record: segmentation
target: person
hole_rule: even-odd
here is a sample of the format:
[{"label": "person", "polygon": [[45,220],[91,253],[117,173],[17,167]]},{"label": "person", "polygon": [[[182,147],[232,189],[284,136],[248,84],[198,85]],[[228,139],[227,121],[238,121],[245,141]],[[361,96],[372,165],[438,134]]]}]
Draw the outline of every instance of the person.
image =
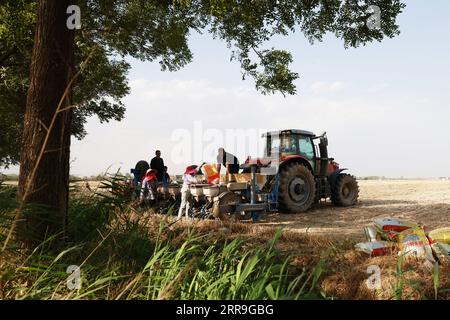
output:
[{"label": "person", "polygon": [[170,184],[171,180],[170,175],[168,173],[168,167],[166,166],[164,166],[164,171],[163,178],[162,183],[163,181],[163,185],[167,185]]},{"label": "person", "polygon": [[135,167],[130,170],[134,177],[133,180],[134,190],[134,194],[132,195],[136,198],[139,198],[140,194],[139,183],[142,183],[142,179],[143,180],[148,169],[150,169],[150,166],[148,162],[144,160],[141,160],[136,163]]},{"label": "person", "polygon": [[187,219],[189,216],[189,211],[191,206],[192,200],[192,196],[190,192],[190,185],[201,182],[194,176],[200,173],[201,169],[204,164],[203,163],[200,167],[193,165],[187,167],[183,176],[183,184],[181,190],[181,202],[180,207],[178,213],[178,218],[182,218],[184,211]]},{"label": "person", "polygon": [[297,151],[295,138],[285,138],[284,140],[283,138],[280,148],[280,152],[285,153],[294,153],[294,155]]},{"label": "person", "polygon": [[226,169],[226,173],[229,174],[234,174],[239,172],[239,162],[236,156],[233,155],[227,152],[226,152],[224,148],[220,148],[218,149],[217,162],[217,170],[220,174],[221,166],[223,165]]},{"label": "person", "polygon": [[157,171],[153,169],[148,169],[142,182],[141,189],[140,199],[141,203],[145,201],[145,200],[149,200],[152,201],[156,199],[157,176]]},{"label": "person", "polygon": [[157,181],[159,182],[163,182],[164,172],[164,162],[162,157],[161,159],[161,151],[156,149],[155,156],[151,161],[150,164],[150,168],[153,169],[157,171]]}]

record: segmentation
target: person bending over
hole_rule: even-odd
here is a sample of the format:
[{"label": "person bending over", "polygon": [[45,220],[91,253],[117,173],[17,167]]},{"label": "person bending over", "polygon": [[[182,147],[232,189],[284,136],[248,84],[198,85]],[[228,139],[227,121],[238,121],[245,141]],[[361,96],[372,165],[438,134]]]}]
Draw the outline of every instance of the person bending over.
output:
[{"label": "person bending over", "polygon": [[148,169],[142,182],[141,189],[140,200],[142,204],[145,200],[155,201],[156,197],[156,188],[158,183],[157,178],[157,171],[153,169]]},{"label": "person bending over", "polygon": [[234,174],[239,173],[239,162],[236,156],[227,152],[226,152],[224,148],[220,148],[218,149],[217,162],[217,170],[220,174],[221,166],[223,165],[226,169],[226,173],[229,174]]}]

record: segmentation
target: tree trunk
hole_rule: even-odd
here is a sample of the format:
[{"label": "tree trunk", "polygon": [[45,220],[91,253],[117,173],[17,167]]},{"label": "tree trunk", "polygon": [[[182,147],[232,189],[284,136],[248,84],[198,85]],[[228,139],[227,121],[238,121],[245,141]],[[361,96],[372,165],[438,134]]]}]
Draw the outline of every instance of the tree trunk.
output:
[{"label": "tree trunk", "polygon": [[[52,127],[47,137],[47,132],[61,100],[73,74],[74,54],[74,31],[67,28],[66,21],[69,16],[66,12],[68,6],[77,1],[69,0],[40,0],[31,67],[30,72],[30,82],[25,113],[23,137],[21,153],[19,185],[19,198],[23,209],[22,222],[18,230],[27,232],[20,237],[27,236],[27,241],[31,235],[34,242],[41,242],[46,236],[57,235],[64,236],[65,228],[67,221],[68,190],[72,109],[57,114]],[[61,109],[70,105],[70,96],[62,102]]]}]

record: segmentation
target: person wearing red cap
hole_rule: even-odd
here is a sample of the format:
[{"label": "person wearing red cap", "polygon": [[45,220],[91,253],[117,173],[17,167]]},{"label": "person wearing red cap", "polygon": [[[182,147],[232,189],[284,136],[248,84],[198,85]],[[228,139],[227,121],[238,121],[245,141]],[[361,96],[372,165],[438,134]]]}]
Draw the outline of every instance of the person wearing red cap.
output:
[{"label": "person wearing red cap", "polygon": [[194,176],[201,172],[201,169],[204,164],[204,162],[200,167],[193,165],[187,167],[183,176],[183,184],[181,190],[181,203],[178,214],[178,218],[181,218],[183,215],[184,211],[187,219],[189,216],[189,211],[191,206],[192,198],[190,191],[190,185],[201,182]]},{"label": "person wearing red cap", "polygon": [[148,200],[152,201],[156,199],[156,189],[158,181],[157,178],[157,170],[153,169],[148,169],[142,182],[140,198],[141,202]]}]

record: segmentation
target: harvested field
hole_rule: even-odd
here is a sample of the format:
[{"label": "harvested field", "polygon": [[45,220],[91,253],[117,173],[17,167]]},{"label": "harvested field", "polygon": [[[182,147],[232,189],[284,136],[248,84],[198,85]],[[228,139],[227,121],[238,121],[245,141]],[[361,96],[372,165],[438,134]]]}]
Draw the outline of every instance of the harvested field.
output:
[{"label": "harvested field", "polygon": [[[283,234],[276,246],[281,250],[294,256],[292,267],[299,270],[307,267],[311,268],[323,262],[323,273],[320,279],[320,287],[324,295],[329,298],[342,299],[382,300],[411,299],[415,300],[436,298],[446,300],[450,299],[450,261],[442,260],[438,270],[438,282],[435,282],[435,274],[432,268],[424,264],[424,260],[411,259],[400,262],[397,249],[386,255],[373,257],[353,249],[353,245],[359,239],[352,239],[346,240],[318,235],[311,232],[307,234],[288,228]],[[230,241],[238,237],[245,239],[248,246],[261,246],[271,240],[277,229],[278,224],[263,223],[259,224],[246,223],[225,223],[220,221],[206,220],[199,220],[186,223],[203,233],[207,233],[209,237],[205,237],[205,242],[208,239],[216,241]],[[369,289],[367,281],[371,274],[368,268],[374,266],[378,267],[380,271],[381,287],[376,289]],[[181,225],[174,225],[175,228],[179,228],[187,222],[181,222]],[[180,243],[183,237],[181,234]]]},{"label": "harvested field", "polygon": [[306,213],[294,214],[269,214],[262,216],[260,224],[270,226],[283,226],[289,230],[301,233],[310,233],[338,239],[349,238],[356,241],[363,240],[363,227],[371,225],[374,219],[388,216],[407,219],[422,223],[432,229],[441,227],[450,226],[450,181],[432,180],[363,180],[358,182],[360,187],[360,200],[357,206],[348,208],[341,208],[335,207],[330,203],[323,203],[313,210]]},{"label": "harvested field", "polygon": [[[360,200],[358,206],[347,208],[338,208],[329,203],[323,203],[313,210],[306,213],[294,214],[267,214],[262,216],[260,222],[256,224],[249,223],[241,224],[231,227],[228,236],[246,236],[255,241],[269,240],[275,229],[281,226],[286,229],[278,246],[293,253],[298,263],[304,265],[316,263],[326,252],[327,270],[320,285],[326,296],[341,299],[420,299],[434,297],[449,300],[450,274],[450,266],[448,260],[439,267],[439,290],[435,291],[432,271],[420,261],[405,262],[399,270],[397,251],[385,256],[373,257],[353,250],[353,244],[364,240],[363,228],[372,224],[374,219],[388,216],[413,220],[428,226],[430,230],[450,225],[450,181],[430,180],[360,180]],[[366,283],[368,277],[367,268],[374,265],[379,266],[381,274],[381,289],[369,290]],[[212,224],[206,221],[202,224]]]},{"label": "harvested field", "polygon": [[[364,239],[363,228],[372,225],[374,219],[385,217],[394,217],[412,220],[428,226],[430,230],[441,227],[450,226],[450,180],[359,180],[360,191],[359,204],[353,207],[342,208],[333,206],[329,200],[320,204],[312,210],[305,213],[292,214],[274,213],[261,215],[257,228],[272,227],[284,227],[288,230],[303,234],[307,233],[335,239],[346,239],[360,241]],[[89,181],[90,188],[97,189],[100,183],[96,181]],[[77,184],[83,189],[87,183],[83,182]]]},{"label": "harvested field", "polygon": [[[252,244],[262,243],[270,239],[278,227],[284,227],[285,231],[277,246],[281,249],[290,252],[295,256],[295,264],[299,266],[314,265],[321,259],[326,259],[326,271],[321,280],[320,286],[326,296],[341,299],[422,299],[427,298],[450,299],[450,262],[444,260],[439,268],[439,284],[434,283],[434,272],[421,261],[409,261],[399,265],[399,259],[396,250],[386,256],[370,257],[366,254],[353,250],[355,242],[364,241],[363,227],[372,225],[374,219],[388,216],[407,219],[422,223],[431,229],[450,226],[450,181],[432,180],[360,180],[360,201],[357,206],[348,208],[338,208],[329,203],[323,203],[313,210],[306,213],[292,214],[282,214],[278,213],[262,215],[259,223],[244,222],[231,225],[223,224],[219,221],[198,221],[193,224],[204,230],[215,230],[215,236],[220,235],[224,238],[244,237]],[[374,265],[380,267],[381,281],[381,289],[373,290],[367,288],[368,267]]]}]

